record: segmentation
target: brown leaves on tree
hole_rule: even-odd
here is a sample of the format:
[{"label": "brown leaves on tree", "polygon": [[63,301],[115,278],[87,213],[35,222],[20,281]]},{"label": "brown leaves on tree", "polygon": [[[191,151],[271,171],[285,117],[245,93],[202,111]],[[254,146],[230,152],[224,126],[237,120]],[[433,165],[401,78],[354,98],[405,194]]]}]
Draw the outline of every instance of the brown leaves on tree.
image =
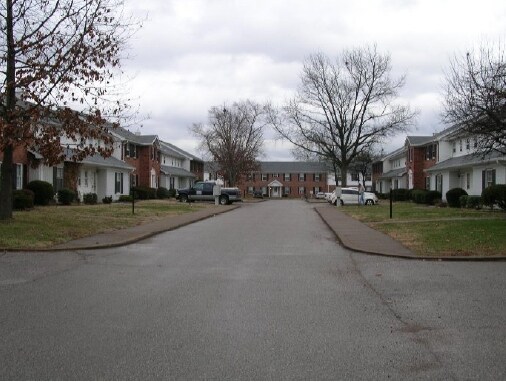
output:
[{"label": "brown leaves on tree", "polygon": [[2,165],[0,219],[6,215],[2,212],[11,204],[11,184],[9,169],[12,165],[12,152],[14,147],[23,146],[41,153],[46,163],[51,165],[60,162],[64,156],[63,141],[76,140],[72,146],[74,159],[78,160],[95,153],[105,156],[111,155],[111,138],[107,132],[115,126],[105,121],[118,120],[124,112],[126,103],[119,101],[117,92],[113,85],[115,76],[120,73],[120,55],[128,39],[136,28],[136,24],[123,16],[123,0],[5,0],[5,5],[0,8],[2,23],[0,57],[0,67],[3,78],[0,99],[0,149],[4,154],[6,165]]}]

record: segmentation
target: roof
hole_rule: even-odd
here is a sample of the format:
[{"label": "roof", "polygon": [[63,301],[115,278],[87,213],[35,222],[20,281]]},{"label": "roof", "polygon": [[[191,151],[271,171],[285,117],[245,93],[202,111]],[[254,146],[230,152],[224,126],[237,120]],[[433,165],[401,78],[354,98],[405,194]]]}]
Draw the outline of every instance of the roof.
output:
[{"label": "roof", "polygon": [[169,155],[172,157],[183,159],[188,158],[189,160],[188,156],[182,154],[181,152],[177,151],[169,146],[166,142],[160,141],[160,149],[162,153]]},{"label": "roof", "polygon": [[[260,167],[259,172],[268,173],[323,173],[328,172],[328,167],[326,163],[322,162],[306,162],[292,161],[290,162],[259,162]],[[210,172],[216,171],[219,167],[215,162],[204,162],[204,172]]]},{"label": "roof", "polygon": [[406,150],[405,146],[403,146],[385,155],[380,161],[383,161],[394,158],[394,157],[401,156],[405,154],[406,154]]},{"label": "roof", "polygon": [[498,152],[494,152],[484,157],[482,155],[475,153],[462,156],[454,157],[448,159],[444,161],[440,162],[424,171],[430,172],[439,171],[447,169],[458,168],[468,166],[492,163],[499,161],[506,162],[506,156]]},{"label": "roof", "polygon": [[126,140],[144,146],[151,145],[158,139],[158,135],[139,135],[132,132],[126,129],[121,127],[117,127],[110,132],[117,135]]},{"label": "roof", "polygon": [[406,174],[406,169],[404,168],[400,168],[398,169],[392,170],[386,173],[382,174],[379,178],[383,179],[387,179],[391,178],[400,177]]},{"label": "roof", "polygon": [[429,143],[434,141],[436,137],[432,136],[407,136],[405,141],[408,141],[411,146],[422,146]]},{"label": "roof", "polygon": [[166,166],[162,165],[161,168],[161,172],[166,175],[184,177],[196,178],[196,175],[182,168],[170,166]]},{"label": "roof", "polygon": [[166,147],[167,149],[171,149],[177,152],[181,155],[183,155],[187,157],[192,160],[202,162],[204,161],[200,158],[168,142],[162,141],[162,142]]},{"label": "roof", "polygon": [[[105,158],[98,154],[93,156],[89,156],[78,162],[78,163],[92,165],[100,167],[117,168],[119,169],[134,170],[135,168],[125,162],[114,157],[109,157]],[[73,154],[73,150],[69,148],[64,150],[67,161],[70,161]]]}]

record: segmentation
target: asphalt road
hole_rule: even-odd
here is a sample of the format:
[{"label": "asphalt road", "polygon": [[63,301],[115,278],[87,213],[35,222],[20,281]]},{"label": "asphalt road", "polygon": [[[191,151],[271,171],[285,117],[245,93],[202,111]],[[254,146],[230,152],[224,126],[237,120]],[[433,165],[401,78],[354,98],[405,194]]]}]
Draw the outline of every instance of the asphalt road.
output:
[{"label": "asphalt road", "polygon": [[343,249],[309,204],[283,200],[243,206],[237,210],[163,234],[137,244],[115,249],[66,253],[2,254],[0,261],[0,379],[92,379],[226,379],[333,379],[457,379],[506,380],[506,262],[433,262],[393,259],[356,253]]}]

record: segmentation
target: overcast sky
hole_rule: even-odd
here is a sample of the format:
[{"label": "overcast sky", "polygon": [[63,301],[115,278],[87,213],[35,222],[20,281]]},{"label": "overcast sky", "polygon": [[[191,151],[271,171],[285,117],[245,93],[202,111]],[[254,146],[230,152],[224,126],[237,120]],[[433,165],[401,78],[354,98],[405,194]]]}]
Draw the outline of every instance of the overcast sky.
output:
[{"label": "overcast sky", "polygon": [[[391,54],[394,75],[406,74],[406,83],[401,96],[411,107],[420,111],[416,128],[410,135],[426,135],[444,129],[439,120],[444,71],[451,57],[484,43],[506,41],[506,1],[382,0],[375,1],[303,0],[125,0],[126,5],[137,18],[145,18],[143,26],[130,42],[129,59],[123,63],[126,73],[134,78],[128,83],[133,97],[140,106],[140,115],[149,115],[140,128],[142,134],[157,134],[160,138],[200,156],[195,138],[190,135],[188,128],[193,122],[207,122],[207,113],[210,107],[249,98],[259,102],[271,101],[279,106],[293,96],[299,84],[303,60],[311,53],[322,52],[334,59],[344,49],[377,43],[378,50]],[[265,160],[291,160],[289,145],[274,141],[274,133],[266,131]],[[399,136],[384,147],[387,152],[403,144],[405,136]]]}]

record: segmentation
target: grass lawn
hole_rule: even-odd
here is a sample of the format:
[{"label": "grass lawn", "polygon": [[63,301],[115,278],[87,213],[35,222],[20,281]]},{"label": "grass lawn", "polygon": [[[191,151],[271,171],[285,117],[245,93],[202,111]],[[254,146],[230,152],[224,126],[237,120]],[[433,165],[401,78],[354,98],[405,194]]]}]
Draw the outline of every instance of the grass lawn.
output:
[{"label": "grass lawn", "polygon": [[133,226],[170,216],[178,215],[210,207],[212,204],[182,203],[171,200],[150,200],[135,202],[135,212],[133,216],[131,203],[120,203],[89,205],[55,206],[37,207],[29,211],[15,211],[13,221],[0,223],[0,248],[4,249],[27,248],[43,248],[90,235]]},{"label": "grass lawn", "polygon": [[349,215],[395,238],[414,251],[419,255],[428,256],[460,256],[483,255],[488,256],[501,255],[506,256],[506,213],[500,211],[459,209],[453,208],[441,208],[410,203],[396,202],[393,206],[393,218],[389,219],[389,201],[383,201],[382,205],[370,206],[343,206],[343,211]]}]

